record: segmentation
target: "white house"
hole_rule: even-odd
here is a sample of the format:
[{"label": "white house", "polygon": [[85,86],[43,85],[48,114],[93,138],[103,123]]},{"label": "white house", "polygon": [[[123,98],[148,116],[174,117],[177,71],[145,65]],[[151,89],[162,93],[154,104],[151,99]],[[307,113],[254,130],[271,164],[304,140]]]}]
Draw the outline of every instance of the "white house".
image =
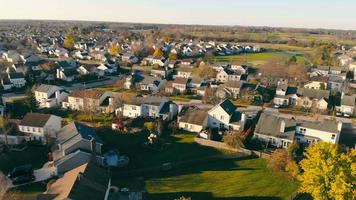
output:
[{"label": "white house", "polygon": [[50,85],[42,84],[42,85],[35,89],[35,98],[40,108],[50,108],[60,106],[63,100],[68,96],[68,92],[66,91],[62,88],[54,85]]},{"label": "white house", "polygon": [[177,115],[178,111],[178,106],[168,100],[170,99],[166,97],[152,96],[149,96],[145,97],[134,97],[130,102],[124,103],[123,107],[118,111],[121,112],[124,117],[132,118],[143,117],[160,118],[164,120],[168,120],[173,119],[174,116]]},{"label": "white house", "polygon": [[241,79],[242,73],[241,71],[235,71],[228,69],[224,69],[217,73],[216,79],[219,81],[224,83],[228,81],[239,81]]},{"label": "white house", "polygon": [[334,144],[338,144],[341,130],[342,126],[342,123],[340,122],[330,120],[326,120],[324,121],[302,121],[297,123],[296,130],[295,138],[298,142],[303,143],[307,143],[309,144],[319,142],[319,141],[330,142]]},{"label": "white house", "polygon": [[[8,86],[8,87],[13,88],[21,88],[25,86],[26,84],[26,82],[24,74],[22,73],[12,72],[14,73],[9,72],[7,78],[6,78],[2,80],[2,83],[5,89],[6,82]],[[6,79],[8,80],[5,80]]]},{"label": "white house", "polygon": [[21,121],[19,125],[19,130],[24,133],[25,133],[27,137],[26,139],[29,140],[38,140],[46,142],[45,141],[46,137],[49,137],[56,138],[56,134],[61,130],[62,124],[62,118],[54,115],[43,114],[37,113],[29,113],[25,115],[25,116]]},{"label": "white house", "polygon": [[336,111],[338,115],[343,115],[347,117],[354,116],[355,114],[356,108],[355,110],[356,102],[356,96],[354,95],[346,95],[343,93],[341,97],[341,100],[340,105],[336,106]]},{"label": "white house", "polygon": [[208,112],[208,127],[212,128],[216,128],[232,130],[241,130],[243,127],[246,119],[245,118],[245,114],[240,112],[236,111],[237,107],[229,100],[227,99],[215,106],[210,110]]}]

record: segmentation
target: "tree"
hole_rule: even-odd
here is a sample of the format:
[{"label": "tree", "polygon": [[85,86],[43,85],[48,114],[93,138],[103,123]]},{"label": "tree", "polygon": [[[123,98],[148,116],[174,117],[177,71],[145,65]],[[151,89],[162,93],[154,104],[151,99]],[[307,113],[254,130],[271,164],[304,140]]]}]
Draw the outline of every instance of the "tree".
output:
[{"label": "tree", "polygon": [[347,151],[345,151],[340,147],[331,143],[319,142],[309,147],[305,153],[305,158],[300,162],[303,172],[299,178],[301,182],[300,191],[311,194],[315,200],[333,199],[337,200],[350,199],[356,199],[356,150],[354,149]]},{"label": "tree", "polygon": [[122,52],[122,49],[120,45],[116,43],[117,44],[111,44],[109,47],[108,51],[111,57],[115,57],[120,53]]},{"label": "tree", "polygon": [[169,59],[172,60],[177,60],[178,57],[176,53],[170,52],[169,55]]},{"label": "tree", "polygon": [[63,43],[64,48],[71,50],[74,49],[75,41],[75,36],[73,34],[70,34],[66,35],[66,36]]},{"label": "tree", "polygon": [[153,122],[146,122],[145,121],[144,126],[151,134],[156,128],[156,124]]},{"label": "tree", "polygon": [[153,57],[157,59],[161,59],[162,58],[164,54],[162,50],[160,48],[156,48],[153,54]]},{"label": "tree", "polygon": [[233,148],[241,148],[241,147],[243,148],[244,146],[242,138],[240,137],[238,133],[233,133],[229,134],[226,134],[223,138],[224,143]]},{"label": "tree", "polygon": [[286,173],[290,175],[291,177],[296,178],[299,173],[299,167],[295,161],[294,161],[289,153],[286,149],[278,149],[274,151],[269,159],[268,158],[267,167],[272,171],[278,173]]}]

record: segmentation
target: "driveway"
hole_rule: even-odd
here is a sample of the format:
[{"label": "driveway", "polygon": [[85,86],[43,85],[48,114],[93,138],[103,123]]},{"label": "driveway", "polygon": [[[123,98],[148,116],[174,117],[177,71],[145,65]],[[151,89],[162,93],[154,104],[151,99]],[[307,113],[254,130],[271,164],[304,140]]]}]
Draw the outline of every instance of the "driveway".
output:
[{"label": "driveway", "polygon": [[43,168],[35,170],[34,171],[35,180],[32,182],[22,184],[18,185],[13,185],[11,182],[11,180],[8,180],[8,189],[17,187],[33,183],[44,181],[49,179],[53,176],[55,175],[55,167],[43,167]]}]

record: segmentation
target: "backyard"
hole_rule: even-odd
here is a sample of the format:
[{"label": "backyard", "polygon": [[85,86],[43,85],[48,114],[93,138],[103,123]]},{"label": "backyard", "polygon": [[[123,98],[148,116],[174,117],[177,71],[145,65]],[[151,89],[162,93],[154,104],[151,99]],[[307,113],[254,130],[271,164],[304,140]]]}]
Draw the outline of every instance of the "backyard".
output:
[{"label": "backyard", "polygon": [[229,159],[203,162],[196,164],[186,165],[166,171],[155,171],[141,175],[132,175],[126,176],[125,172],[129,171],[159,167],[168,162],[174,163],[206,157],[218,155],[223,155],[232,153],[200,145],[194,142],[195,134],[178,134],[170,136],[166,136],[165,140],[166,146],[160,151],[149,149],[142,145],[146,140],[146,134],[143,133],[135,135],[131,134],[124,134],[107,130],[102,130],[98,132],[104,143],[104,152],[111,149],[118,149],[121,154],[129,156],[130,160],[129,168],[113,170],[112,183],[117,186],[130,188],[131,190],[144,191],[147,199],[173,199],[182,196],[188,196],[195,200],[205,199],[287,199],[297,190],[298,184],[283,176],[280,177],[269,172],[266,168],[266,161],[263,159],[249,157],[236,159]]},{"label": "backyard", "polygon": [[266,168],[266,160],[258,158],[236,160],[234,161],[228,160],[217,162],[200,164],[185,168],[168,172],[156,174],[152,176],[122,179],[115,183],[122,187],[127,187],[145,191],[145,196],[149,199],[155,200],[164,199],[173,199],[182,196],[190,197],[195,200],[216,199],[265,199],[271,200],[288,199],[298,189],[299,184],[283,176],[279,176],[272,173]]}]

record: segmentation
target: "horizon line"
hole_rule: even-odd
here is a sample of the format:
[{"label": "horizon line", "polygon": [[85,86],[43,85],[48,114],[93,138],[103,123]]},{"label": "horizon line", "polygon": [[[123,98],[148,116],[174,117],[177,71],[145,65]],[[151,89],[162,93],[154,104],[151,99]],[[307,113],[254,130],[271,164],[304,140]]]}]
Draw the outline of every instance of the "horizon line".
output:
[{"label": "horizon line", "polygon": [[184,23],[168,23],[146,22],[132,22],[126,21],[104,20],[90,20],[62,19],[37,19],[33,18],[31,19],[22,19],[18,18],[16,19],[6,19],[2,18],[0,21],[58,21],[79,22],[84,22],[105,23],[113,23],[134,24],[139,24],[160,25],[174,25],[185,26],[183,25],[190,26],[205,26],[226,27],[247,27],[264,28],[268,28],[289,29],[294,29],[315,30],[322,30],[343,31],[356,31],[356,29],[340,29],[332,28],[312,27],[314,28],[308,27],[288,27],[280,26],[258,25],[240,25],[234,24],[236,25],[226,24],[206,24]]}]

